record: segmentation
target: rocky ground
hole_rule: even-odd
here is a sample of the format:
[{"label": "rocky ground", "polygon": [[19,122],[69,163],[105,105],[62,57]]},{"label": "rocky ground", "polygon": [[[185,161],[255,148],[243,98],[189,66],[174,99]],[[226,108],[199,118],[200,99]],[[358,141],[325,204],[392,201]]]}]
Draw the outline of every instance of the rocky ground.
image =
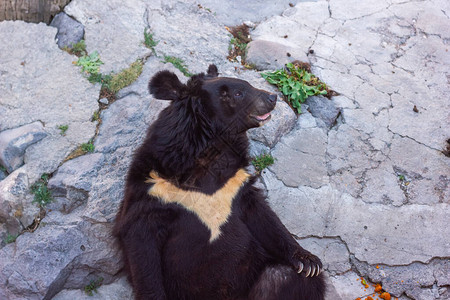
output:
[{"label": "rocky ground", "polygon": [[[147,127],[168,103],[152,99],[147,93],[147,82],[152,75],[162,69],[172,70],[181,78],[188,79],[171,64],[162,62],[164,54],[181,58],[191,73],[205,71],[209,64],[216,63],[222,75],[241,78],[260,88],[277,91],[257,73],[227,59],[230,35],[225,26],[248,24],[252,41],[249,45],[247,61],[262,70],[273,70],[294,59],[310,62],[312,71],[340,95],[331,98],[311,97],[303,107],[303,113],[297,117],[287,104],[279,100],[271,123],[250,133],[253,155],[270,151],[276,162],[261,174],[270,204],[301,245],[322,258],[330,284],[328,299],[362,299],[373,294],[373,283],[380,283],[392,296],[404,300],[450,299],[450,208],[450,159],[444,154],[450,137],[450,3],[445,0],[386,0],[270,1],[217,1],[73,0],[64,10],[73,24],[66,28],[58,22],[53,26],[7,21],[0,22],[0,165],[0,237],[0,299],[130,299],[133,292],[120,272],[120,259],[109,232],[122,194],[124,179],[133,151],[141,141]],[[100,85],[90,83],[73,62],[78,58],[60,49],[55,38],[59,29],[59,45],[69,34],[84,37],[88,52],[98,51],[103,62],[101,73],[119,72],[138,59],[144,60],[143,73],[134,83],[118,92],[116,102],[99,104]],[[55,200],[43,208],[34,203],[31,189],[44,172],[50,174],[48,186]],[[93,139],[95,148],[93,152],[68,160],[73,150]],[[145,29],[149,29],[159,42],[153,51],[143,44]],[[93,115],[100,108],[100,119],[93,122]],[[361,284],[361,276],[371,285],[367,288]],[[85,293],[98,287],[91,297]],[[60,125],[67,125],[67,131],[61,132]]]}]

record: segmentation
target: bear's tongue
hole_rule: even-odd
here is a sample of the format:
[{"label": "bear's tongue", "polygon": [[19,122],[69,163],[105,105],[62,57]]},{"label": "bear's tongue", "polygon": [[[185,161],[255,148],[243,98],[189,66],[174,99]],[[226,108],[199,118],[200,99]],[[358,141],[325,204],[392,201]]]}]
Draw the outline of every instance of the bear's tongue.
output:
[{"label": "bear's tongue", "polygon": [[265,120],[271,115],[269,111],[268,113],[265,114],[260,116],[256,116],[256,120],[257,119],[261,121]]}]

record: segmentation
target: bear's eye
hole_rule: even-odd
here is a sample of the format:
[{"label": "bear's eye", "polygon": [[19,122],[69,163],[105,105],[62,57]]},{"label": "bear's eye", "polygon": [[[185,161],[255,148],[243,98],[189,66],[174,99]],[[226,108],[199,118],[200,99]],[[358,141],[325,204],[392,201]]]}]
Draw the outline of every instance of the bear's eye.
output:
[{"label": "bear's eye", "polygon": [[240,91],[236,91],[234,95],[236,98],[241,98],[243,95],[244,94]]}]

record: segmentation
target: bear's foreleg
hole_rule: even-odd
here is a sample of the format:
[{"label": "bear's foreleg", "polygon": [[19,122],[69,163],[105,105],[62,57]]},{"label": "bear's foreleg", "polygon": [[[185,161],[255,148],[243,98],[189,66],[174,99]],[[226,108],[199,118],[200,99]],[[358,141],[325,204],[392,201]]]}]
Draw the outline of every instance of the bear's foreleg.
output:
[{"label": "bear's foreleg", "polygon": [[307,278],[319,275],[322,269],[322,264],[319,258],[304,249],[299,245],[269,206],[261,194],[257,189],[252,189],[244,196],[243,205],[243,221],[247,226],[252,234],[273,258],[277,259],[279,263],[288,265],[295,269],[298,273],[304,272]]},{"label": "bear's foreleg", "polygon": [[162,279],[160,247],[160,242],[158,238],[159,234],[156,225],[149,221],[149,216],[141,215],[134,220],[130,225],[126,227],[126,231],[122,230],[120,234],[120,242],[124,251],[125,261],[128,265],[126,268],[129,272],[130,279],[134,290],[136,300],[146,299],[163,300],[167,299],[164,289]]}]

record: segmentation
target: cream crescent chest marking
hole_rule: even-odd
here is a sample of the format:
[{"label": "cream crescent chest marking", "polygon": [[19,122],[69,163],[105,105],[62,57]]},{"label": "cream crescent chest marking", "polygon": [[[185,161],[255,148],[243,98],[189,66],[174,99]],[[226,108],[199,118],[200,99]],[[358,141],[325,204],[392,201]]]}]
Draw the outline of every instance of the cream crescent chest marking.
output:
[{"label": "cream crescent chest marking", "polygon": [[243,185],[247,182],[250,175],[243,169],[239,169],[234,176],[230,178],[224,186],[211,195],[205,194],[200,192],[183,190],[164,179],[159,177],[155,172],[150,172],[150,178],[145,182],[153,183],[153,186],[149,189],[148,194],[157,197],[164,203],[176,203],[182,206],[188,210],[196,214],[199,218],[209,229],[211,233],[210,242],[218,238],[221,233],[220,228],[227,220],[231,213],[232,201]]}]

